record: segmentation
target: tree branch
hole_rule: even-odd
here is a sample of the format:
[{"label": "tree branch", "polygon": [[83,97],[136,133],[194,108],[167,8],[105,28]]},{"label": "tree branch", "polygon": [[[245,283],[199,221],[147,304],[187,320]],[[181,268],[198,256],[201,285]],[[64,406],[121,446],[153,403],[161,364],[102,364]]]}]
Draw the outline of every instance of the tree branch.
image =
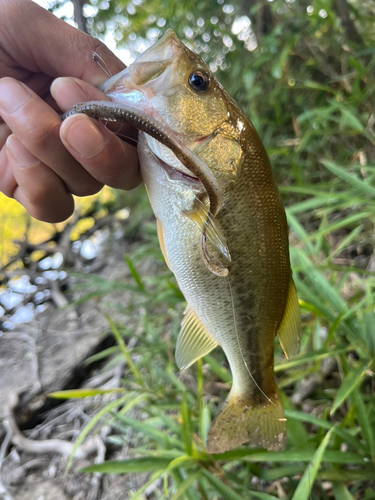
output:
[{"label": "tree branch", "polygon": [[77,24],[79,29],[80,30],[86,33],[87,33],[86,19],[85,18],[83,14],[83,8],[84,0],[72,0],[72,1],[74,8],[74,20]]},{"label": "tree branch", "polygon": [[[267,1],[261,0],[241,0],[241,11],[248,16],[253,17],[252,20],[254,23],[254,30],[256,37],[259,42],[264,34],[269,34],[273,30],[277,23],[275,16],[273,16],[271,9]],[[250,16],[250,12],[255,6],[259,6],[254,16]]]},{"label": "tree branch", "polygon": [[361,36],[358,32],[352,19],[350,18],[348,5],[347,0],[336,0],[336,12],[338,16],[345,31],[346,36],[349,41],[360,45],[364,44],[363,40]]}]

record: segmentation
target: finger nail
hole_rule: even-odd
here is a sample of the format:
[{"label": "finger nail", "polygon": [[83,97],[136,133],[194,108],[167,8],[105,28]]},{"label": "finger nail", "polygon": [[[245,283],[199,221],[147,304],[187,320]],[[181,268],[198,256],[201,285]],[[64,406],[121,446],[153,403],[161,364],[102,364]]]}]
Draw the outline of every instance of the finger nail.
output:
[{"label": "finger nail", "polygon": [[30,167],[36,164],[39,160],[23,146],[21,142],[13,135],[8,137],[6,142],[7,148],[8,153],[12,156],[17,164],[22,168]]},{"label": "finger nail", "polygon": [[73,123],[69,124],[64,138],[68,145],[84,158],[92,158],[102,151],[106,143],[106,139],[99,130],[87,116],[76,116]]},{"label": "finger nail", "polygon": [[11,78],[6,77],[0,80],[0,109],[9,114],[13,113],[25,104],[31,97],[31,95],[27,89],[19,82]]}]

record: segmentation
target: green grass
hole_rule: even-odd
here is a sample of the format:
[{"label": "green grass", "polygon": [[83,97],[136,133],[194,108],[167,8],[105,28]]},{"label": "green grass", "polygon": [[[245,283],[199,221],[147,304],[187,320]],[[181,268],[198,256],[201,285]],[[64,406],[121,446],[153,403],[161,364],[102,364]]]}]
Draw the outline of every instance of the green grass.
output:
[{"label": "green grass", "polygon": [[[290,255],[301,308],[302,322],[302,346],[300,354],[292,360],[286,361],[277,340],[275,347],[275,373],[282,395],[287,420],[288,448],[278,453],[244,447],[218,455],[208,455],[205,446],[209,426],[230,388],[231,375],[220,347],[190,368],[188,376],[179,374],[174,361],[174,352],[185,303],[172,275],[166,268],[159,250],[155,227],[149,220],[144,193],[132,194],[129,235],[142,234],[142,240],[123,260],[131,275],[128,282],[107,282],[96,276],[82,277],[80,301],[98,297],[105,306],[110,327],[119,345],[94,357],[110,363],[122,356],[128,366],[123,383],[125,395],[102,411],[84,430],[80,440],[104,422],[113,426],[112,443],[120,446],[129,427],[133,432],[132,446],[126,459],[87,467],[84,472],[123,473],[149,472],[149,482],[130,498],[141,498],[146,486],[162,479],[157,499],[198,499],[375,500],[375,409],[374,386],[375,356],[374,273],[375,175],[373,100],[375,89],[373,53],[375,36],[359,2],[352,2],[352,14],[362,21],[365,48],[342,43],[343,31],[330,3],[323,4],[328,13],[325,21],[318,15],[323,3],[313,1],[314,13],[308,17],[303,2],[284,2],[276,0],[270,4],[280,24],[263,39],[261,47],[250,53],[235,39],[236,50],[226,56],[232,67],[218,76],[250,116],[267,148],[287,211],[291,245]],[[292,398],[302,380],[318,374],[319,382],[313,392],[302,403],[294,403]],[[111,292],[131,291],[132,299],[128,306],[119,305]],[[337,365],[326,379],[321,373],[321,366],[331,358]],[[122,324],[112,321],[110,311],[121,311],[124,317]],[[203,1],[202,8],[221,18],[217,8]],[[151,263],[160,262],[155,273],[140,272]],[[137,344],[131,350],[125,344],[136,332]],[[218,54],[216,45],[206,59]],[[337,76],[328,75],[331,65]],[[143,10],[139,8],[137,14],[141,20]]]},{"label": "green grass", "polygon": [[[132,212],[126,227],[128,239],[141,235],[141,240],[123,260],[129,271],[129,282],[108,282],[97,276],[80,276],[76,286],[81,292],[80,302],[94,298],[107,310],[109,328],[119,344],[92,357],[87,363],[102,359],[105,369],[122,357],[127,365],[120,397],[101,410],[84,429],[76,446],[105,422],[113,427],[112,444],[122,446],[125,433],[133,429],[132,447],[126,459],[86,467],[86,472],[131,474],[149,472],[147,484],[128,496],[139,499],[149,484],[162,479],[157,499],[217,500],[221,499],[342,500],[375,500],[375,329],[374,298],[375,150],[374,104],[375,85],[375,16],[371,1],[352,0],[347,7],[363,42],[349,38],[332,1],[258,2],[244,12],[245,1],[232,0],[233,14],[224,14],[222,3],[203,0],[199,3],[158,0],[138,3],[135,14],[127,17],[129,25],[115,29],[126,41],[130,31],[143,36],[161,18],[184,40],[184,28],[191,25],[194,37],[187,41],[197,48],[204,30],[211,35],[210,52],[202,55],[211,63],[222,50],[222,36],[230,35],[235,50],[225,51],[226,70],[217,72],[220,80],[252,120],[267,149],[287,211],[290,230],[291,260],[302,313],[302,350],[296,358],[286,362],[276,339],[275,372],[282,395],[287,420],[288,446],[284,452],[269,452],[242,447],[219,455],[208,455],[205,446],[208,429],[232,379],[223,354],[219,348],[190,368],[188,376],[180,376],[174,361],[174,350],[185,303],[173,277],[162,262],[154,224],[150,220],[150,209],[143,191],[123,195]],[[261,37],[257,48],[249,52],[229,29],[235,16],[249,15],[256,30],[265,4],[271,9],[275,25]],[[321,382],[303,403],[292,403],[292,397],[302,380],[316,373]],[[98,32],[115,13],[115,0],[108,9],[99,9],[92,28]],[[321,376],[321,365],[333,358],[337,364],[328,378]],[[131,302],[125,307],[120,300],[121,292],[131,292]],[[137,335],[137,343],[132,349],[127,346],[128,339]],[[120,311],[124,318],[120,324],[112,319]],[[140,272],[154,266],[158,261],[157,272]],[[199,29],[196,18],[202,17],[206,24]],[[219,20],[212,25],[212,16]]]},{"label": "green grass", "polygon": [[[157,248],[156,228],[147,224],[146,238],[132,253],[124,256],[124,263],[129,269],[129,282],[122,284],[127,290],[131,289],[134,299],[127,309],[122,310],[126,317],[122,325],[110,320],[111,310],[119,310],[116,302],[106,301],[109,324],[119,346],[103,354],[102,359],[123,356],[128,367],[123,382],[124,395],[101,411],[85,428],[79,439],[79,444],[98,424],[109,423],[115,432],[110,441],[120,446],[127,429],[132,428],[136,444],[126,459],[86,467],[83,472],[124,473],[150,472],[149,483],[163,478],[163,489],[158,498],[217,499],[257,498],[267,500],[279,497],[279,480],[287,500],[373,498],[365,491],[374,487],[375,461],[375,402],[373,396],[374,337],[373,290],[371,286],[362,286],[363,276],[358,275],[358,290],[354,279],[351,293],[358,297],[355,301],[343,298],[341,292],[346,276],[356,270],[333,270],[323,254],[321,240],[336,230],[324,222],[312,232],[307,232],[295,217],[298,212],[293,205],[288,210],[291,229],[297,236],[291,253],[303,321],[302,352],[290,361],[285,360],[277,343],[275,348],[276,364],[275,372],[281,388],[287,420],[288,446],[284,452],[270,452],[243,447],[218,455],[209,455],[204,446],[210,424],[227,392],[222,389],[218,398],[211,390],[219,384],[229,384],[232,379],[220,347],[194,365],[187,380],[179,375],[173,357],[184,301],[171,273],[167,269]],[[291,402],[291,397],[302,379],[319,372],[321,362],[333,357],[338,365],[329,381],[323,380],[318,388],[307,400],[310,406],[309,413]],[[94,285],[97,297],[114,290],[117,283],[102,282],[95,276],[82,277],[81,289]],[[155,276],[143,275],[138,270],[141,264],[160,261]],[[126,343],[136,330],[138,334],[136,346],[128,350]],[[92,293],[88,292],[80,300],[90,300]],[[141,498],[142,488],[130,498]],[[374,278],[369,272],[366,283],[370,283]],[[135,409],[142,415],[141,420],[133,414]],[[321,338],[321,327],[327,334]]]}]

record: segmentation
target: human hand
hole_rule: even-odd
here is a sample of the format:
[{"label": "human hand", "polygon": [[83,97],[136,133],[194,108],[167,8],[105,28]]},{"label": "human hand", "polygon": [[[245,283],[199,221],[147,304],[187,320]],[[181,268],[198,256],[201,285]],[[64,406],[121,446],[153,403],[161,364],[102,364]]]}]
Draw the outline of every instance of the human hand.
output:
[{"label": "human hand", "polygon": [[[104,184],[121,189],[130,189],[136,186],[141,180],[136,149],[116,136],[102,124],[84,115],[72,115],[61,124],[60,113],[66,111],[78,102],[109,99],[95,87],[107,79],[100,68],[92,59],[92,52],[98,53],[106,63],[113,75],[125,67],[101,42],[79,31],[60,20],[30,0],[0,0],[0,191],[20,202],[33,217],[49,222],[59,222],[70,216],[74,208],[73,194],[83,196],[97,193]],[[134,131],[124,124],[120,133],[134,138]]]}]

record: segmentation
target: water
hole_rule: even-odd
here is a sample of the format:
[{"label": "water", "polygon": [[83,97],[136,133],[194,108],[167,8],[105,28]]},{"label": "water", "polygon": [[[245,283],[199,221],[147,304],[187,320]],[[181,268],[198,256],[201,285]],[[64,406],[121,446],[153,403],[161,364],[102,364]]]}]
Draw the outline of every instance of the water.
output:
[{"label": "water", "polygon": [[[52,282],[60,281],[64,281],[68,276],[67,272],[62,269],[64,262],[64,257],[62,253],[58,251],[45,257],[38,262],[36,266],[36,275],[31,277],[26,274],[10,278],[0,290],[0,336],[6,331],[11,331],[20,325],[30,323],[40,314],[45,311],[51,298],[51,289]],[[104,228],[97,231],[88,238],[82,241],[78,240],[71,243],[71,250],[77,257],[85,262],[93,262],[101,253],[103,244],[111,234],[109,228]],[[123,209],[119,214],[119,220],[125,220],[129,215],[129,209]]]}]

